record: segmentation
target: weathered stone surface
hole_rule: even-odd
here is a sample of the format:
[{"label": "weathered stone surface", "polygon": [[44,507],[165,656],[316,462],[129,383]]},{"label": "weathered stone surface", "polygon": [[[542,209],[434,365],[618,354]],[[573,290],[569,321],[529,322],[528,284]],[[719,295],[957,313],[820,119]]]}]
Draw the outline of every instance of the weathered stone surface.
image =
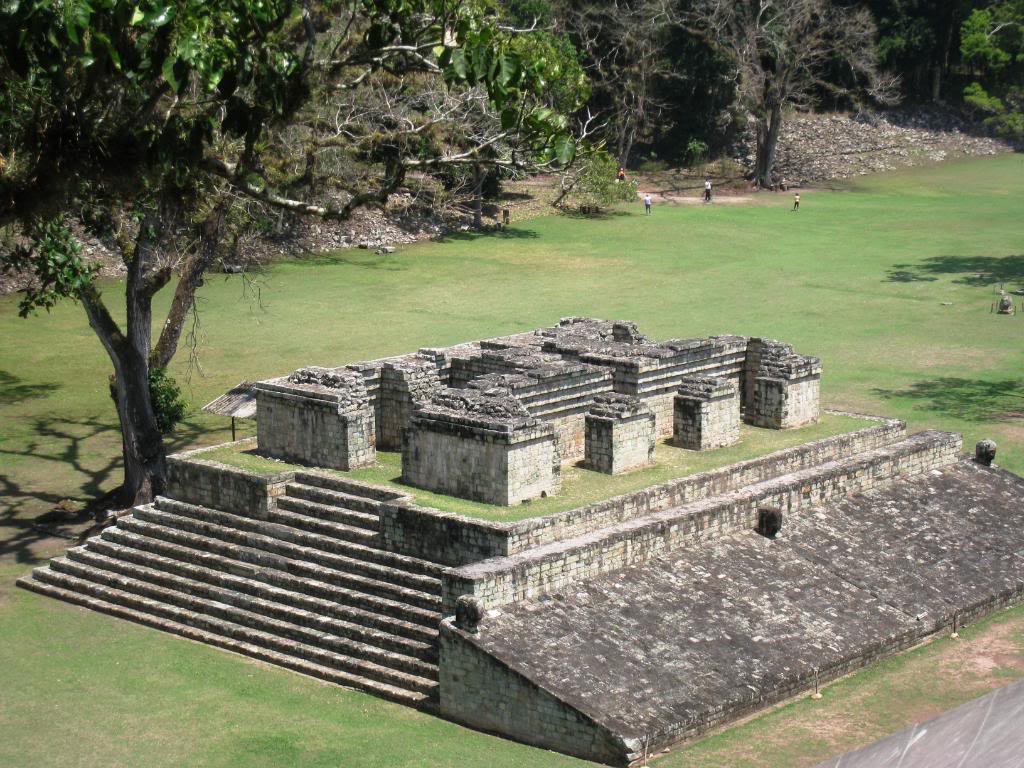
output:
[{"label": "weathered stone surface", "polygon": [[987,466],[991,466],[995,459],[997,448],[996,442],[987,439],[977,442],[975,450],[975,460],[980,464]]},{"label": "weathered stone surface", "polygon": [[376,455],[374,412],[362,376],[358,373],[344,368],[328,369],[311,367],[298,370],[289,376],[256,383],[255,387],[257,407],[257,439],[260,451],[270,457],[301,464],[347,470],[373,463]]},{"label": "weathered stone surface", "polygon": [[[260,382],[264,401],[268,414],[275,399],[279,408],[271,415],[284,422],[285,435],[277,439],[264,427],[261,444],[270,456],[316,464],[318,455],[326,455],[322,465],[341,469],[346,462],[337,453],[297,444],[304,439],[336,445],[339,429],[308,405],[304,416],[289,394],[312,400],[332,400],[339,412],[362,411],[370,404],[374,448],[398,449],[415,407],[445,388],[506,388],[533,416],[554,426],[557,458],[561,464],[585,458],[585,414],[600,396],[614,392],[639,398],[654,413],[656,437],[672,436],[675,416],[673,399],[681,384],[694,377],[724,378],[740,383],[740,402],[750,422],[774,428],[794,427],[817,418],[820,362],[796,355],[788,344],[736,336],[655,341],[639,332],[634,322],[564,317],[556,327],[442,348],[424,348],[413,354],[351,364],[343,368],[305,367],[285,378]],[[347,461],[353,467],[372,459],[365,450]],[[358,447],[359,435],[347,436]],[[759,407],[753,407],[756,387]]]},{"label": "weathered stone surface", "polygon": [[[1024,528],[1020,520],[1024,479],[966,461],[835,501],[791,518],[775,540],[743,532],[603,577],[573,584],[561,592],[511,606],[481,622],[477,636],[460,638],[557,699],[564,708],[588,715],[597,725],[617,735],[622,746],[617,763],[638,757],[628,745],[641,745],[646,737],[654,750],[680,737],[697,733],[812,685],[816,669],[823,681],[893,652],[951,623],[954,612],[963,620],[1024,594]],[[478,719],[501,707],[501,691],[485,687],[457,691],[461,706],[473,709]],[[580,733],[553,734],[546,745],[576,753]],[[450,652],[458,660],[460,649],[442,646],[442,669]]]},{"label": "weathered stone surface", "polygon": [[610,394],[597,397],[585,418],[585,465],[592,470],[609,474],[619,474],[652,464],[654,460],[656,431],[655,416],[638,398],[619,394]]},{"label": "weathered stone surface", "polygon": [[418,405],[403,436],[402,465],[403,481],[418,487],[494,504],[508,505],[556,492],[559,479],[557,449],[553,426],[533,417],[507,388],[496,387],[488,389],[441,389],[427,402]]},{"label": "weathered stone surface", "polygon": [[934,431],[918,433],[901,442],[847,458],[764,480],[726,493],[626,521],[505,557],[476,563],[448,571],[444,577],[444,601],[449,610],[459,594],[472,594],[482,599],[490,609],[561,590],[567,586],[635,566],[682,548],[702,546],[713,539],[756,528],[758,509],[774,506],[792,513],[891,483],[895,478],[919,475],[948,465],[957,460],[962,443],[959,435]]},{"label": "weathered stone surface", "polygon": [[738,443],[740,434],[740,399],[736,382],[729,379],[706,377],[684,379],[674,399],[674,425],[673,440],[677,446],[692,450],[709,450]]}]

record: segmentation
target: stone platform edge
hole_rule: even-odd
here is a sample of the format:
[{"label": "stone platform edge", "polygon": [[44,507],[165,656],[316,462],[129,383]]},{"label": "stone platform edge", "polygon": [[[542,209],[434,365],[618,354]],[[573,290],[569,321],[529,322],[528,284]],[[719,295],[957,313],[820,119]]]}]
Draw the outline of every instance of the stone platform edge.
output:
[{"label": "stone platform edge", "polygon": [[642,563],[692,543],[755,527],[758,510],[763,507],[780,508],[786,516],[800,509],[874,487],[898,477],[916,476],[957,461],[963,443],[959,434],[927,430],[908,437],[903,441],[759,482],[715,496],[621,522],[608,527],[518,553],[447,570],[444,575],[443,615],[453,616],[456,598],[468,594],[478,599],[486,610],[560,590],[579,580],[593,578]]},{"label": "stone platform edge", "polygon": [[410,497],[391,488],[347,479],[334,474],[320,472],[314,467],[298,469],[286,469],[270,474],[261,474],[213,460],[202,458],[204,454],[229,446],[241,449],[256,448],[258,438],[250,437],[241,440],[193,449],[168,456],[168,483],[163,495],[171,499],[203,507],[216,509],[248,517],[265,517],[267,512],[275,508],[277,498],[285,494],[287,485],[297,481],[296,475],[305,474],[323,476],[335,482],[341,481],[384,505],[405,504]]},{"label": "stone platform edge", "polygon": [[899,420],[848,412],[828,411],[834,415],[850,416],[879,423],[855,431],[810,442],[716,469],[679,478],[566,511],[513,522],[487,521],[407,503],[385,505],[381,511],[382,530],[387,548],[406,555],[432,559],[450,566],[457,567],[497,557],[506,557],[632,519],[733,490],[780,475],[892,444],[906,436],[906,424]]},{"label": "stone platform edge", "polygon": [[[710,471],[687,476],[577,508],[540,517],[512,522],[488,521],[416,505],[409,496],[391,488],[352,480],[345,481],[380,500],[382,543],[388,550],[457,567],[497,557],[504,557],[703,498],[719,494],[775,476],[894,443],[906,435],[906,424],[900,420],[831,410],[830,414],[851,416],[879,423],[853,432],[825,438]],[[300,470],[288,469],[268,476],[204,458],[204,454],[229,445],[243,449],[257,447],[256,437],[181,452],[168,457],[169,481],[165,495],[176,500],[248,516],[264,516]],[[317,473],[315,466],[300,471]]]},{"label": "stone platform edge", "polygon": [[827,666],[795,672],[780,684],[724,701],[700,717],[677,723],[649,734],[644,739],[617,733],[583,708],[536,683],[513,665],[494,657],[476,643],[473,635],[457,627],[452,618],[445,619],[440,626],[441,656],[441,716],[481,730],[494,732],[535,746],[615,766],[631,766],[678,743],[689,740],[775,704],[852,673],[882,659],[908,649],[956,626],[962,627],[996,611],[1024,602],[1024,585],[978,599],[954,612],[855,650]]}]

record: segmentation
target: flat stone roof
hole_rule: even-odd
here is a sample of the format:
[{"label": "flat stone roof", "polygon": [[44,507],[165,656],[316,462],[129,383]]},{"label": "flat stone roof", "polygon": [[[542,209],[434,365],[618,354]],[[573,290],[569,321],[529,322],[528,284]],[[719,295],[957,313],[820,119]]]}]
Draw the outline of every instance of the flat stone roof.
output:
[{"label": "flat stone roof", "polygon": [[910,642],[933,631],[956,612],[1024,591],[1024,479],[997,469],[987,469],[967,461],[785,519],[779,536],[771,541],[752,532],[725,538],[577,585],[565,591],[508,607],[484,620],[472,641],[531,680],[625,738],[661,741],[715,719],[723,708],[750,706],[813,675],[813,670],[845,665],[861,655]]},{"label": "flat stone roof", "polygon": [[543,426],[505,387],[495,387],[488,389],[463,389],[443,388],[434,394],[429,401],[418,406],[414,413],[414,420],[479,428],[490,431],[508,433],[539,428]]}]

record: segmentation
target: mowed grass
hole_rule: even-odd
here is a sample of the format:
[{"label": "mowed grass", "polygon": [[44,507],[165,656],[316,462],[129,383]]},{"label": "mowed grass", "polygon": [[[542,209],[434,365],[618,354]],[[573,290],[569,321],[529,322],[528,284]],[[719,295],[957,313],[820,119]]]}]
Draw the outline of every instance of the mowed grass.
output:
[{"label": "mowed grass", "polygon": [[[653,337],[738,333],[778,337],[824,359],[823,397],[827,406],[905,418],[913,429],[929,427],[963,431],[968,447],[984,436],[998,440],[1000,465],[1024,473],[1024,316],[1006,317],[990,313],[996,287],[1024,285],[1024,156],[1010,155],[869,178],[836,192],[804,192],[801,212],[791,214],[789,196],[764,195],[750,206],[657,206],[650,218],[633,208],[596,220],[556,217],[531,220],[495,237],[462,236],[380,257],[359,251],[279,265],[262,276],[256,296],[237,276],[208,278],[200,302],[200,371],[192,375],[189,396],[197,407],[244,378],[264,378],[307,364],[331,365],[528,329],[570,314],[634,319]],[[109,366],[80,309],[69,303],[33,320],[16,318],[16,297],[0,298],[0,734],[0,765],[274,765],[431,766],[573,765],[575,761],[480,734],[367,697],[13,589],[12,580],[65,545],[32,529],[32,520],[63,499],[83,501],[117,485],[119,444],[105,380]],[[1022,673],[1024,614],[1017,608],[958,642],[944,641],[880,665],[829,689],[819,711],[799,702],[666,757],[663,766],[804,766],[973,697]],[[225,421],[197,415],[183,427],[175,448],[228,440]],[[950,646],[964,657],[963,667],[941,661]],[[120,287],[112,282],[104,287],[115,306]],[[185,376],[184,354],[172,372]],[[984,659],[995,636],[1000,649]]]},{"label": "mowed grass", "polygon": [[[811,441],[875,426],[878,422],[837,414],[825,413],[817,423],[791,430],[777,431],[741,425],[741,438],[739,444],[708,451],[690,451],[673,446],[669,440],[657,443],[655,462],[653,466],[614,476],[598,473],[577,465],[562,467],[561,486],[558,494],[510,507],[499,506],[452,497],[409,486],[401,482],[401,454],[397,452],[378,452],[374,465],[348,472],[332,471],[340,476],[387,487],[410,496],[418,505],[491,521],[510,522],[552,514],[610,498],[697,473],[715,469]],[[215,461],[265,475],[301,467],[263,457],[245,444],[235,443],[201,453],[202,459]]]}]

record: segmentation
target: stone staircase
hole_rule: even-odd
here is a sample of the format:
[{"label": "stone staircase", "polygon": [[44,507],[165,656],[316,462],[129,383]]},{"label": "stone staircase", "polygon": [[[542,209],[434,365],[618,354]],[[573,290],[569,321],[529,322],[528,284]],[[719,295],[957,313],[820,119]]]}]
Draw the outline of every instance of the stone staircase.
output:
[{"label": "stone staircase", "polygon": [[111,527],[18,582],[27,589],[244,654],[326,680],[427,709],[436,707],[438,691],[438,626],[441,616],[440,565],[380,549],[378,501],[358,486],[324,475],[299,472],[264,520],[162,498],[151,504],[138,507]]}]

